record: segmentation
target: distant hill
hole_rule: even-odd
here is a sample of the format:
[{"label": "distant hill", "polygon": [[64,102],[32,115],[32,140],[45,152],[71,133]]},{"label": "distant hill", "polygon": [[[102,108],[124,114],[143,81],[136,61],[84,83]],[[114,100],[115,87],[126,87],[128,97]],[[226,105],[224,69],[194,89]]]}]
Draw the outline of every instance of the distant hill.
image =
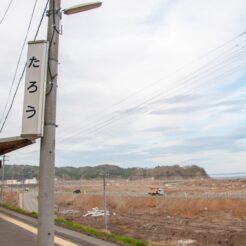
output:
[{"label": "distant hill", "polygon": [[[106,174],[110,177],[118,178],[133,179],[141,178],[154,177],[159,179],[176,178],[207,178],[208,176],[204,169],[199,167],[195,165],[182,167],[178,165],[172,166],[158,166],[154,168],[122,168],[115,165],[106,164],[92,167],[88,166],[82,167],[56,167],[55,169],[56,177],[63,179],[92,179],[99,178],[101,175]],[[34,177],[38,178],[38,166],[22,165],[5,165],[5,179],[16,179],[20,180]]]}]

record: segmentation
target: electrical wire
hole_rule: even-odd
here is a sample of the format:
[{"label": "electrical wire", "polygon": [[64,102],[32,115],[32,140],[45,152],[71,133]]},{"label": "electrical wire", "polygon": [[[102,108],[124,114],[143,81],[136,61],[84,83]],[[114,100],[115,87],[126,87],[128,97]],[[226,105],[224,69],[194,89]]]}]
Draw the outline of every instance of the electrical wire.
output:
[{"label": "electrical wire", "polygon": [[[109,126],[111,126],[116,123],[122,118],[119,117],[117,118],[112,119],[108,122],[106,122],[100,126],[96,127],[98,128],[91,129],[86,133],[88,134],[92,134],[100,132],[103,129]],[[155,114],[161,114],[161,112],[160,111],[164,112],[163,111],[166,109],[162,107],[163,108],[159,111],[159,112],[155,110],[156,111],[146,111],[141,114],[141,115],[145,115],[150,113]],[[236,70],[237,72],[239,67],[241,69],[246,65],[245,61],[237,67],[236,66]],[[222,76],[219,76],[213,78],[219,79],[221,77],[225,77],[224,73]],[[193,90],[195,89],[197,90],[201,86],[196,86],[192,88]],[[188,88],[183,87],[187,90],[184,90],[183,93],[186,93],[190,91],[186,89]],[[167,99],[171,97],[173,95],[167,95]],[[235,68],[234,70],[233,68],[232,70],[228,71],[234,73]],[[135,113],[136,111],[138,109],[135,109]],[[126,114],[122,115],[125,116],[126,116]],[[208,81],[207,77],[206,80],[207,81]],[[204,81],[204,78],[203,79]]]},{"label": "electrical wire", "polygon": [[[221,74],[219,74],[216,76],[212,78],[203,78],[203,81],[208,82],[212,82],[224,79],[228,79],[228,77],[237,73],[240,71],[242,71],[243,67],[245,67],[246,63],[246,60],[245,59],[241,59],[243,60],[238,64],[232,68],[230,68],[225,71]],[[160,106],[158,110],[158,108],[154,110],[146,110],[143,114],[143,115],[150,114],[158,115],[159,114],[165,113],[165,109],[171,109],[167,107],[164,107],[164,108]],[[201,87],[202,89],[203,84],[201,83],[191,88],[184,88],[187,89],[181,92],[186,93],[192,92],[190,91],[192,90],[196,90],[196,93]],[[219,102],[225,99],[223,94],[222,100],[216,101]],[[169,96],[168,96],[167,99],[171,97]]]},{"label": "electrical wire", "polygon": [[27,64],[25,64],[25,66],[23,70],[18,83],[16,89],[12,100],[10,106],[3,122],[0,129],[0,134],[4,128],[5,125],[7,121],[9,115],[14,103],[15,98],[17,94],[20,84],[25,73],[25,71]]},{"label": "electrical wire", "polygon": [[10,0],[10,1],[2,17],[0,21],[0,26],[2,24],[10,8],[12,4],[13,0]]},{"label": "electrical wire", "polygon": [[[94,133],[101,129],[105,128],[107,126],[111,125],[114,121],[116,122],[120,119],[122,118],[116,116],[96,126],[92,126],[91,128],[83,129],[82,131],[86,132],[86,130],[88,134]],[[206,80],[206,82],[208,78],[204,77],[199,78],[199,77],[195,80],[198,81],[200,79]],[[181,88],[186,88],[184,87],[188,85],[186,83],[179,88],[175,88],[175,90],[174,91]],[[144,105],[139,105],[135,108],[135,112],[141,106],[143,106]],[[149,105],[148,104],[155,98],[151,98],[150,102],[148,100],[147,102],[149,103],[144,106]],[[169,93],[169,96],[167,93],[168,98],[169,97],[173,95]],[[76,135],[74,134],[70,134],[70,137]],[[244,54],[241,54],[242,57],[244,57]],[[78,134],[78,131],[75,133]],[[214,72],[216,72],[217,68]],[[64,139],[64,138],[65,137],[61,138]],[[195,79],[194,77],[193,80]],[[79,132],[81,132],[80,130]],[[65,138],[67,138],[66,136]]]},{"label": "electrical wire", "polygon": [[[242,70],[245,66],[246,65],[246,61],[245,61],[234,68],[227,71],[225,71],[227,72],[219,75],[220,76],[213,77],[213,81],[217,81],[218,79],[222,79],[231,75],[237,72]],[[122,119],[118,117],[119,118],[113,119],[112,119],[104,124],[96,128],[93,128],[89,131],[82,132],[84,133],[88,133],[86,134],[91,135],[95,133],[101,132],[101,130],[118,122]],[[202,84],[199,84],[192,88],[186,88],[186,90],[182,92],[189,93],[190,91],[190,89],[196,89],[197,92],[198,90],[198,89],[202,87]],[[141,114],[141,116],[148,114],[155,114],[155,112],[150,110]],[[75,134],[70,135],[72,136],[68,136],[58,140],[61,142],[65,139],[67,139],[75,136]],[[173,95],[169,95],[165,98],[169,98]],[[202,78],[207,82],[208,81],[206,78]],[[79,134],[77,131],[76,135],[79,136]],[[162,110],[165,110],[165,108],[162,107]]]},{"label": "electrical wire", "polygon": [[[0,133],[1,133],[4,127],[8,117],[13,105],[21,80],[23,77],[25,71],[26,65],[26,63],[24,67],[21,74],[21,79],[20,79],[16,88],[16,90],[10,104],[10,106],[8,110],[7,109],[7,107],[9,103],[10,97],[13,89],[14,83],[16,79],[17,74],[20,64],[24,49],[26,44],[27,38],[29,34],[30,28],[33,20],[34,14],[38,0],[35,0],[34,5],[32,10],[30,19],[28,25],[26,33],[24,39],[21,49],[21,50],[17,63],[14,74],[13,78],[9,92],[6,103],[4,107],[3,113],[2,113],[0,121],[1,126],[0,129]],[[6,115],[4,119],[4,117],[6,110],[7,110],[7,114]]]},{"label": "electrical wire", "polygon": [[[155,95],[142,103],[130,109],[130,114],[136,113],[140,110],[143,111],[144,108],[145,112],[142,112],[141,111],[141,115],[149,113],[153,113],[157,111],[150,111],[146,109],[145,108],[153,102],[159,97],[163,96],[164,93],[165,93],[165,99],[166,99],[170,98],[181,90],[182,90],[182,93],[187,93],[187,87],[189,90],[188,86],[192,86],[192,84],[195,86],[191,88],[194,90],[196,88],[199,81],[204,81],[209,82],[209,77],[213,76],[212,77],[217,79],[221,76],[215,76],[215,78],[213,72],[218,72],[222,69],[218,66],[214,71],[209,71],[211,72],[207,75],[201,74],[198,76],[191,79],[192,80],[187,79],[185,83],[181,84],[180,86],[176,88],[172,91],[168,93],[165,92],[161,92],[159,94]],[[115,120],[116,123],[118,120],[116,117],[115,119],[111,119],[111,121],[107,122],[101,126],[100,126],[96,129],[102,129],[112,124]],[[93,129],[90,133],[98,132],[98,130]],[[240,56],[244,59],[244,53]],[[195,81],[196,83],[190,83],[191,81]],[[162,108],[162,110],[166,110],[163,107]],[[244,61],[243,66],[245,63]],[[227,65],[229,64],[224,64]],[[223,78],[223,73],[222,76]]]},{"label": "electrical wire", "polygon": [[[212,62],[210,60],[207,65],[209,64],[210,64],[210,65],[207,70],[204,71],[204,67],[199,69],[195,72],[193,72],[181,80],[181,81],[183,80],[189,82],[191,81],[189,80],[193,80],[202,75],[207,73],[211,73],[215,67],[212,63],[211,65],[210,63]],[[98,127],[101,128],[101,126],[108,125],[110,125],[107,123],[110,123],[115,120],[118,116],[117,115],[112,117],[106,121],[101,123],[97,121],[97,123],[93,126],[90,125],[89,129],[83,129],[83,131],[94,129]],[[156,94],[152,97],[148,99],[134,107],[131,113],[137,110],[144,105],[152,102],[158,96],[160,96],[164,93],[162,92],[158,92],[157,96]],[[228,58],[229,62],[233,61],[230,55]],[[221,56],[220,56],[215,59],[221,58]],[[195,77],[194,78],[194,73],[197,76]],[[198,72],[201,70],[200,75]],[[70,134],[70,136],[72,135],[73,137],[73,134]],[[78,131],[75,132],[78,133]],[[64,138],[65,137],[61,138],[64,139]],[[212,67],[212,71],[211,69]],[[193,75],[193,79],[192,77]],[[67,138],[66,136],[65,138]]]},{"label": "electrical wire", "polygon": [[[86,132],[89,134],[97,132],[98,129],[102,129],[108,126],[114,122],[116,122],[124,116],[128,115],[128,116],[138,112],[140,109],[142,115],[143,111],[142,109],[155,101],[158,97],[162,96],[163,92],[159,93],[161,94],[154,95],[150,98],[143,102],[135,106],[125,110],[120,111],[108,119],[105,120],[101,122],[100,121],[93,125],[84,129],[78,130],[71,133],[67,136],[68,135],[63,136],[60,140],[61,141],[69,137],[74,136],[81,132],[86,133]],[[165,99],[175,95],[175,91],[177,91],[183,88],[185,88],[185,86],[189,86],[190,82],[190,81],[194,81],[195,77],[194,78],[186,80],[186,84],[177,86],[176,84],[175,89],[176,90],[171,91],[170,95],[170,91],[166,90],[165,93]],[[203,77],[199,78],[198,76],[197,80],[202,79],[204,79],[204,74]],[[121,115],[121,117],[119,117],[119,112]],[[205,72],[205,79],[206,77],[207,76]]]},{"label": "electrical wire", "polygon": [[34,41],[36,41],[38,34],[40,30],[40,28],[42,24],[44,18],[48,5],[48,4],[50,0],[47,0],[46,4],[43,11],[39,24],[34,38]]},{"label": "electrical wire", "polygon": [[[137,93],[138,94],[155,85],[158,84],[164,80],[165,80],[171,75],[180,71],[184,70],[185,67],[187,67],[187,65],[191,65],[193,63],[203,59],[217,51],[224,48],[225,47],[229,44],[235,41],[239,38],[240,38],[246,34],[246,32],[243,32],[238,35],[213,49],[209,51],[205,54],[201,56],[196,59],[192,60],[190,63],[186,64],[183,65],[174,71],[169,74],[163,79],[163,78],[151,83],[145,87],[132,93],[128,96],[116,104],[111,108],[111,110],[117,106],[120,105],[128,100],[132,97],[136,98],[135,97]],[[242,43],[244,42],[243,40],[243,42],[234,44],[233,48],[237,47],[238,46]],[[96,120],[96,121],[98,125],[100,121]],[[67,130],[63,131],[63,134],[67,132],[65,131]],[[92,125],[90,124],[89,124],[90,126]],[[70,129],[69,132],[71,132]],[[112,114],[111,112],[110,114]],[[68,133],[68,130],[67,131]]]},{"label": "electrical wire", "polygon": [[[26,63],[23,69],[13,97],[9,108],[4,120],[0,129],[0,134],[4,128],[5,125],[15,100],[19,87],[24,75],[26,68],[27,64]],[[48,0],[45,5],[39,24],[36,33],[34,37],[34,41],[35,41],[37,37],[45,15],[48,5],[48,4],[50,0]],[[32,21],[36,6],[37,2],[37,0],[36,0],[34,6],[31,17],[30,22],[28,28],[28,32],[25,39],[25,43],[29,32],[31,23]],[[57,31],[56,28],[56,23],[54,22],[53,23],[54,28],[50,44],[51,46],[51,44],[53,40],[55,31]],[[53,76],[51,75],[52,82],[54,80],[54,78],[58,75]],[[50,91],[52,90],[53,84],[54,83],[51,83],[51,87],[52,86]],[[49,57],[50,55],[50,46],[49,47]],[[12,86],[11,84],[11,91],[12,91],[13,84]],[[7,105],[4,110],[4,113],[5,113]],[[16,78],[16,71],[14,78]],[[54,0],[53,1],[53,8],[54,6]],[[55,14],[57,13],[53,13],[53,17]],[[55,21],[55,18],[52,20]],[[10,92],[9,96],[11,94],[11,92]],[[3,114],[2,118],[3,118],[4,114]],[[9,97],[8,96],[8,101],[9,99]],[[2,122],[2,119],[1,120],[0,122]],[[19,68],[19,65],[18,66]]]}]

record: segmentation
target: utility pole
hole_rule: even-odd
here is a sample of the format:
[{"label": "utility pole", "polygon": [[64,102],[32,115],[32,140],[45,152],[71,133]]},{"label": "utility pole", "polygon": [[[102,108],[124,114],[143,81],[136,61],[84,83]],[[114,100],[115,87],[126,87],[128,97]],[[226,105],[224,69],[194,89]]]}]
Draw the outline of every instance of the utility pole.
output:
[{"label": "utility pole", "polygon": [[38,246],[54,246],[54,188],[55,166],[55,151],[56,121],[56,112],[57,90],[57,82],[58,60],[58,51],[60,30],[61,10],[60,12],[61,0],[54,0],[49,2],[49,10],[47,11],[48,21],[47,39],[49,43],[48,71],[47,76],[47,83],[46,85],[47,89],[45,106],[44,127],[44,133],[41,139],[40,159],[39,176],[39,197],[38,201],[39,206],[38,211]]},{"label": "utility pole", "polygon": [[103,189],[104,205],[104,221],[105,229],[108,230],[108,226],[107,215],[107,204],[106,189],[106,174],[104,174],[103,177]]},{"label": "utility pole", "polygon": [[24,208],[25,204],[25,201],[24,203],[25,196],[24,191],[25,193],[25,188],[24,181],[25,183],[24,174],[24,166],[23,164],[22,177],[22,209],[26,209]]},{"label": "utility pole", "polygon": [[[56,114],[57,92],[57,82],[58,60],[58,52],[60,29],[60,22],[62,14],[61,9],[61,0],[53,0],[49,2],[49,9],[47,12],[48,22],[47,40],[49,41],[49,51],[48,64],[47,81],[46,85],[47,89],[46,95],[44,123],[44,133],[41,139],[40,159],[39,176],[39,186],[38,213],[39,211],[38,220],[38,246],[54,246],[54,189],[55,167],[55,155],[56,123]],[[99,2],[87,3],[68,8],[63,10],[63,13],[67,15],[74,14],[90,10],[101,6],[103,2],[97,1]]]},{"label": "utility pole", "polygon": [[5,176],[4,178],[5,174],[5,169],[4,171],[5,167],[5,162],[7,161],[9,161],[5,158],[9,156],[3,155],[2,164],[2,171],[1,175],[2,173],[1,188],[1,201],[2,203],[4,199],[3,198],[3,194],[4,186]]}]

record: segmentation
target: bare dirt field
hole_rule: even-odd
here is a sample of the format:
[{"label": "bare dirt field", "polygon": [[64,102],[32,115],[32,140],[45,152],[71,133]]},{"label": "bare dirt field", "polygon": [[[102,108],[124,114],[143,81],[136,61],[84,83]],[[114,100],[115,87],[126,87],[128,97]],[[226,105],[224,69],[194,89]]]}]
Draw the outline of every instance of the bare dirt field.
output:
[{"label": "bare dirt field", "polygon": [[15,207],[17,207],[19,203],[19,193],[14,191],[9,190],[11,189],[6,189],[5,191],[4,189],[3,195],[3,199],[4,203],[10,204],[11,205]]},{"label": "bare dirt field", "polygon": [[[210,179],[196,180],[183,180],[155,181],[150,179],[129,181],[128,180],[107,180],[107,207],[110,213],[108,220],[108,229],[116,233],[128,235],[148,241],[153,245],[200,245],[211,246],[215,245],[246,246],[246,180],[214,180]],[[56,201],[58,212],[58,216],[62,216],[92,227],[103,229],[104,225],[103,217],[84,216],[88,211],[96,207],[103,210],[102,180],[95,180],[93,181],[68,181],[58,183],[56,187]],[[147,194],[150,186],[163,188],[165,192],[165,196],[151,196]],[[80,189],[82,194],[73,194],[72,191],[76,189]]]}]

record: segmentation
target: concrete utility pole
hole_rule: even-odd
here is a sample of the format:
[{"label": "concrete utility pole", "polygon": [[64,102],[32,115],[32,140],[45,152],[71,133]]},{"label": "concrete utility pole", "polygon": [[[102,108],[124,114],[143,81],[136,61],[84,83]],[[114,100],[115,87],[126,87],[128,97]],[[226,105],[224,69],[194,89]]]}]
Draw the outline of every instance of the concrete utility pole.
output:
[{"label": "concrete utility pole", "polygon": [[60,0],[54,0],[49,2],[49,10],[47,13],[49,19],[48,24],[47,39],[49,43],[48,74],[47,75],[47,90],[45,106],[44,129],[44,134],[41,140],[40,160],[39,175],[39,197],[38,201],[39,203],[38,214],[39,212],[38,221],[38,246],[54,246],[54,188],[55,166],[55,151],[56,117],[57,82],[58,60],[58,53],[61,12],[60,10],[61,2]]},{"label": "concrete utility pole", "polygon": [[4,188],[5,174],[5,169],[4,171],[5,167],[5,162],[8,160],[5,158],[9,156],[3,155],[2,164],[2,173],[0,174],[2,174],[1,189],[1,202],[3,202],[3,192]]},{"label": "concrete utility pole", "polygon": [[[48,25],[48,32],[47,39],[49,42],[49,55],[48,62],[47,85],[44,122],[44,133],[41,139],[40,161],[39,174],[39,185],[38,214],[39,212],[38,221],[38,246],[54,246],[54,189],[55,167],[55,154],[56,120],[57,84],[58,58],[58,52],[60,29],[60,22],[62,13],[61,10],[61,0],[51,0],[49,3],[48,18],[49,16]],[[63,14],[70,15],[100,7],[102,3],[100,2],[87,3],[71,7],[63,10]]]},{"label": "concrete utility pole", "polygon": [[25,193],[24,195],[25,191],[25,179],[24,170],[24,166],[23,164],[22,177],[22,209],[25,209],[25,201],[24,203],[25,197]]},{"label": "concrete utility pole", "polygon": [[104,220],[105,228],[107,231],[108,227],[107,214],[107,204],[106,189],[106,174],[104,174],[103,177],[103,189],[104,205]]},{"label": "concrete utility pole", "polygon": [[2,173],[1,186],[1,202],[3,202],[3,195],[4,181],[4,173],[5,159],[5,155],[3,155],[2,164],[2,171],[1,175]]}]

